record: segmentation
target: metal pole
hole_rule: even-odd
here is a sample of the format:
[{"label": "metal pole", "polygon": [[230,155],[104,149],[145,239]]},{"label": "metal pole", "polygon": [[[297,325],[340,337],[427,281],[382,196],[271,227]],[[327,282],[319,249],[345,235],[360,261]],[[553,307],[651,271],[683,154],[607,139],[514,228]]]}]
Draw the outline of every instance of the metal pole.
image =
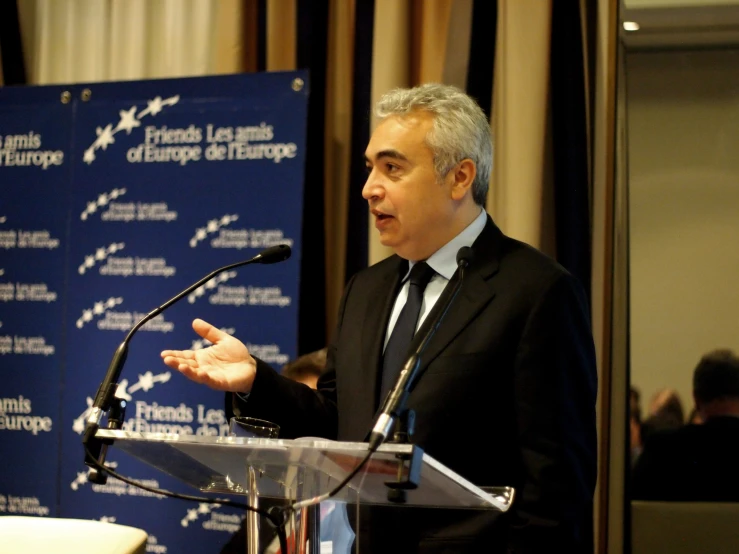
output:
[{"label": "metal pole", "polygon": [[[247,554],[259,554],[259,515],[256,511],[248,510],[246,516],[246,520],[247,524],[246,529]],[[255,509],[259,507],[259,498],[257,486],[257,480],[256,471],[252,466],[248,467],[247,482],[248,486],[247,495],[247,504],[251,507]]]}]

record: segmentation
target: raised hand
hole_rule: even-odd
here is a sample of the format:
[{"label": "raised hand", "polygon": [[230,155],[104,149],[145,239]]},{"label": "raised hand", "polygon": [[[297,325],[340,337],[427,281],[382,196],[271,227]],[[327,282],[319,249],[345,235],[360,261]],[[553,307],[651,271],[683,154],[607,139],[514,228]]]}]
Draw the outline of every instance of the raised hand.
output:
[{"label": "raised hand", "polygon": [[199,350],[164,350],[161,355],[166,365],[181,372],[184,376],[196,382],[204,384],[216,390],[238,392],[250,392],[256,372],[256,362],[242,342],[201,319],[195,319],[191,325],[198,335],[211,342],[212,346]]}]

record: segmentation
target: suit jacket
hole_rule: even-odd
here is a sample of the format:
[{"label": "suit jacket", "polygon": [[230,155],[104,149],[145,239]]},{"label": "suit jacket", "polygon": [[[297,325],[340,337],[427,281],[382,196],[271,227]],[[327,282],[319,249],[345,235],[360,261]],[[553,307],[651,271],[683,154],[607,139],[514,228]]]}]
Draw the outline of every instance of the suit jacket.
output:
[{"label": "suit jacket", "polygon": [[649,436],[634,468],[632,478],[632,498],[641,500],[697,502],[739,502],[739,452],[736,447],[739,440],[739,416],[710,417],[705,423],[698,425],[687,425],[679,429],[659,432]]},{"label": "suit jacket", "polygon": [[[480,552],[544,552],[559,546],[569,552],[592,552],[592,502],[596,476],[595,404],[597,383],[595,357],[586,299],[578,282],[559,265],[528,245],[504,236],[490,218],[473,246],[474,258],[465,272],[463,287],[421,358],[420,376],[406,406],[416,411],[416,430],[412,440],[430,455],[478,486],[514,486],[517,494],[512,509],[503,516],[487,512],[422,509],[375,508],[360,518],[360,539],[368,537],[363,528],[370,527],[368,552]],[[396,255],[358,273],[348,282],[341,305],[336,333],[328,352],[327,369],[316,392],[282,377],[265,364],[258,363],[256,379],[246,404],[234,395],[234,410],[237,414],[263,418],[281,424],[281,437],[316,436],[362,442],[372,426],[379,403],[383,340],[393,303],[408,264]],[[418,343],[453,287],[448,286],[415,337]],[[382,543],[396,528],[403,539],[393,547]],[[479,445],[474,452],[460,446]]]}]

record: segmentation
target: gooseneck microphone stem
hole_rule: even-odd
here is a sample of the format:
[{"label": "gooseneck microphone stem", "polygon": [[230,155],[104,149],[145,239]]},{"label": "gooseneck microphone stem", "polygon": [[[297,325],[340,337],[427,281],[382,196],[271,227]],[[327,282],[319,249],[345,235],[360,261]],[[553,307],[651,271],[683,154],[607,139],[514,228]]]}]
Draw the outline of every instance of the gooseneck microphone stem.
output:
[{"label": "gooseneck microphone stem", "polygon": [[118,385],[117,383],[128,354],[128,346],[134,334],[146,323],[160,314],[169,307],[209,281],[220,273],[243,266],[255,263],[264,264],[270,264],[283,261],[290,257],[291,249],[288,245],[282,244],[265,249],[253,258],[228,265],[215,270],[150,312],[131,328],[124,340],[117,348],[109,365],[104,379],[99,388],[87,419],[85,432],[83,438],[83,443],[87,444],[96,433],[103,415],[110,407]]}]

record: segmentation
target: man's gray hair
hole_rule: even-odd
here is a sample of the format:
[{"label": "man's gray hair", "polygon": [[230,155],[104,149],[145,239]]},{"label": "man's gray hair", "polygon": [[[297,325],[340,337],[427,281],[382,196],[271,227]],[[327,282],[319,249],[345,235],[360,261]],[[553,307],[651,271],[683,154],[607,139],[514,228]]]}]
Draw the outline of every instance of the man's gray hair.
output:
[{"label": "man's gray hair", "polygon": [[484,207],[492,168],[492,142],[489,122],[480,106],[469,96],[457,87],[441,84],[431,83],[408,89],[394,89],[383,95],[376,105],[375,113],[381,119],[394,115],[405,115],[415,111],[427,111],[435,115],[432,128],[425,139],[434,154],[434,164],[437,177],[440,181],[457,163],[468,157],[475,163],[477,172],[472,187],[474,202]]}]

